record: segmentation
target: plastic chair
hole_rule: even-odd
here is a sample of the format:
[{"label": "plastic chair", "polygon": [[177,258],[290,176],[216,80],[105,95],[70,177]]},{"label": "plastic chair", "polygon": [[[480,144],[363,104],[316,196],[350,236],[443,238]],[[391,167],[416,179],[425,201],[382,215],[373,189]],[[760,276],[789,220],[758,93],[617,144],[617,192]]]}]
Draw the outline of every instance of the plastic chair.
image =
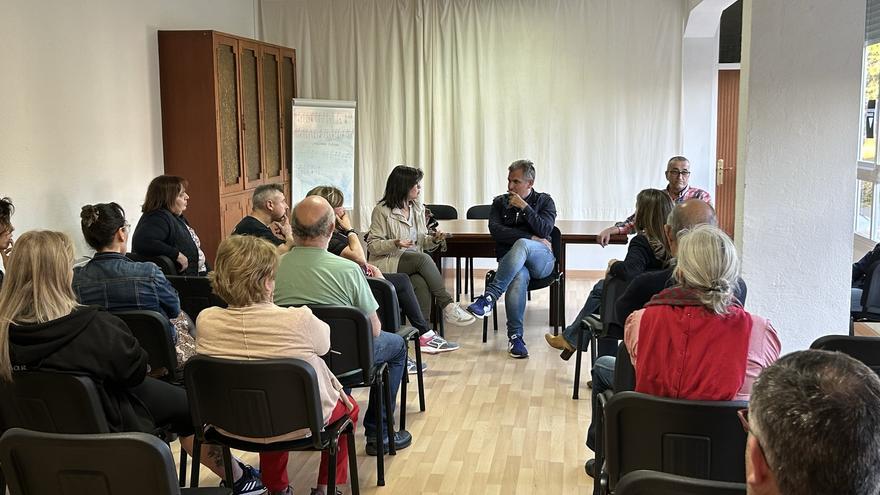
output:
[{"label": "plastic chair", "polygon": [[[426,204],[425,206],[431,213],[436,220],[454,220],[458,219],[458,213],[456,208],[450,205],[440,204]],[[456,256],[456,301],[459,301],[462,290],[461,258]],[[465,292],[468,290],[465,286]]]},{"label": "plastic chair", "polygon": [[866,365],[880,376],[880,337],[837,335],[828,335],[819,338],[811,344],[810,349],[815,349],[841,352],[850,356],[860,361]]},{"label": "plastic chair", "polygon": [[[747,438],[736,412],[749,406],[745,401],[693,401],[658,397],[635,392],[615,392],[604,408],[605,468],[598,482],[605,494],[614,491],[620,478],[629,472],[645,469],[701,479],[741,483],[745,481],[744,451]],[[597,467],[601,465],[597,456]]]},{"label": "plastic chair", "polygon": [[[491,210],[491,204],[485,205],[476,205],[469,208],[466,213],[466,219],[488,220]],[[465,260],[465,283],[464,292],[468,293],[469,289],[472,296],[472,301],[474,298],[474,276],[473,257],[467,257]]]},{"label": "plastic chair", "polygon": [[203,276],[183,276],[175,275],[166,277],[172,285],[178,292],[181,308],[184,311],[195,321],[202,310],[214,306],[226,308],[227,304],[223,299],[213,293],[208,278]]},{"label": "plastic chair", "polygon": [[591,363],[595,363],[598,356],[598,339],[615,339],[619,340],[623,338],[623,323],[618,321],[615,307],[617,300],[624,292],[628,283],[621,279],[608,274],[604,280],[598,318],[594,315],[587,316],[580,324],[581,330],[578,334],[578,338],[576,347],[575,374],[572,399],[577,400],[579,396],[579,391],[582,361],[582,351],[584,334],[590,332]]},{"label": "plastic chair", "polygon": [[[383,417],[383,410],[392,410],[392,400],[386,363],[376,364],[373,358],[373,335],[367,315],[361,309],[345,306],[317,305],[309,305],[315,316],[329,324],[331,331],[331,352],[324,356],[328,366],[343,386],[351,388],[370,387],[370,401],[376,401],[378,418]],[[379,439],[388,438],[388,454],[395,455],[393,415],[387,413],[385,425],[381,420],[377,421],[377,484],[384,487],[384,444]]]},{"label": "plastic chair", "polygon": [[[0,381],[0,423],[5,428],[22,428],[50,433],[81,434],[109,433],[110,429],[94,381],[86,376],[68,373],[43,371],[16,371],[13,376],[13,382],[9,383]],[[179,482],[181,486],[186,485],[186,472],[187,456],[181,445],[180,456],[180,473]],[[158,428],[154,433],[162,436],[166,440],[173,440],[173,435],[162,428]]]},{"label": "plastic chair", "polygon": [[151,262],[157,265],[166,276],[177,275],[178,273],[177,267],[175,261],[163,255],[157,256],[146,256],[135,253],[126,253],[126,257],[135,262]]},{"label": "plastic chair", "polygon": [[[177,368],[177,357],[174,342],[170,332],[173,331],[167,318],[158,312],[145,310],[111,312],[124,321],[141,346],[148,353],[148,363],[155,376],[163,380],[178,384],[182,382],[182,376]],[[159,371],[164,369],[168,373],[159,376]]]},{"label": "plastic chair", "polygon": [[620,481],[615,492],[616,495],[743,495],[747,493],[745,484],[719,481],[711,481],[685,477],[671,474],[647,470],[639,470],[626,474]]},{"label": "plastic chair", "polygon": [[[554,325],[554,335],[558,335],[558,331],[563,315],[561,314],[562,300],[565,294],[564,286],[565,278],[560,262],[562,249],[561,232],[557,227],[554,227],[551,236],[552,251],[555,258],[554,268],[550,275],[541,279],[530,279],[528,287],[528,291],[538,290],[547,287],[551,289],[551,303],[555,301],[555,307],[552,303],[549,309],[551,317],[555,311],[556,317]],[[483,331],[482,342],[487,343],[487,336],[488,320],[483,317]],[[489,270],[486,275],[486,287],[493,280],[496,273],[496,270]],[[494,330],[496,333],[498,329],[497,316],[497,302],[492,314]]]},{"label": "plastic chair", "polygon": [[125,495],[172,495],[181,494],[224,495],[232,493],[225,488],[179,489],[174,464],[169,447],[154,436],[144,433],[67,434],[37,432],[13,427],[0,438],[0,461],[7,474],[11,495],[39,495],[51,493]]},{"label": "plastic chair", "polygon": [[[425,412],[426,406],[422,366],[422,356],[420,346],[418,330],[414,327],[401,325],[400,310],[396,291],[394,287],[389,281],[372,277],[367,279],[374,297],[379,305],[377,312],[383,331],[388,331],[401,336],[405,341],[414,343],[414,352],[417,369],[417,384],[419,397],[420,411]],[[400,391],[400,430],[406,430],[406,401],[407,385],[409,381],[408,373],[405,373]]]},{"label": "plastic chair", "polygon": [[[352,494],[359,494],[353,424],[348,416],[324,426],[318,381],[315,371],[306,361],[296,359],[246,360],[221,359],[205,356],[194,356],[185,366],[184,377],[193,423],[196,427],[192,480],[197,484],[199,464],[200,445],[206,443],[222,445],[227,486],[233,485],[231,448],[253,452],[329,450],[328,493],[336,493],[335,464],[341,434],[347,436]],[[231,436],[258,438],[276,437],[307,428],[311,436],[292,440],[286,440],[269,443],[245,440]]]}]

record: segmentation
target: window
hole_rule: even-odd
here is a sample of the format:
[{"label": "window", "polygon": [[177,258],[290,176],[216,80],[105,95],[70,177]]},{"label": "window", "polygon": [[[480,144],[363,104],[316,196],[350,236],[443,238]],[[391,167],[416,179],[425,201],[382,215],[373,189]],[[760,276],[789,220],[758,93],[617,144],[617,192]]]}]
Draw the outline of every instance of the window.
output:
[{"label": "window", "polygon": [[[858,184],[856,198],[856,210],[854,230],[856,234],[875,241],[880,241],[880,202],[878,198],[880,187],[874,187],[878,182],[878,146],[880,142],[877,135],[880,130],[875,125],[877,102],[880,97],[880,39],[872,43],[867,41],[864,52],[862,98],[858,159]],[[869,4],[869,16],[872,9]],[[877,16],[880,21],[880,11]]]}]

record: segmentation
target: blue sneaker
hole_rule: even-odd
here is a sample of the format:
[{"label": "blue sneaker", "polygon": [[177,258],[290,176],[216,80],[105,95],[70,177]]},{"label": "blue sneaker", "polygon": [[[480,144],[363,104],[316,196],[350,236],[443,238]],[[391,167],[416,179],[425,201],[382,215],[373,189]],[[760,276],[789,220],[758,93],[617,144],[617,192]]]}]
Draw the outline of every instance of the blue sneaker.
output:
[{"label": "blue sneaker", "polygon": [[493,310],[495,302],[491,295],[481,295],[470,305],[467,307],[467,311],[469,312],[477,318],[481,319],[491,314]]},{"label": "blue sneaker", "polygon": [[517,359],[528,358],[529,354],[525,344],[521,337],[514,336],[510,338],[508,346],[508,351],[510,356]]}]

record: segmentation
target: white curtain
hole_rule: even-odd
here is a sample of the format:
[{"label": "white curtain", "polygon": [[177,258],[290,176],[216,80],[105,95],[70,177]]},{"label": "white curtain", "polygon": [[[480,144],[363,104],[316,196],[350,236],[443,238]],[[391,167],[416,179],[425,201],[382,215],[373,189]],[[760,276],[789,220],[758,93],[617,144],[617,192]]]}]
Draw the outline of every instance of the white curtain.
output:
[{"label": "white curtain", "polygon": [[681,151],[681,39],[687,12],[683,0],[260,0],[260,30],[264,40],[296,48],[299,97],[356,100],[358,104],[357,212],[363,221],[382,194],[388,172],[397,164],[415,165],[425,170],[425,202],[453,204],[463,219],[467,207],[486,203],[506,190],[506,167],[515,159],[531,158],[537,167],[536,189],[554,196],[561,219],[621,219],[632,212],[638,190],[664,186],[665,159]]}]

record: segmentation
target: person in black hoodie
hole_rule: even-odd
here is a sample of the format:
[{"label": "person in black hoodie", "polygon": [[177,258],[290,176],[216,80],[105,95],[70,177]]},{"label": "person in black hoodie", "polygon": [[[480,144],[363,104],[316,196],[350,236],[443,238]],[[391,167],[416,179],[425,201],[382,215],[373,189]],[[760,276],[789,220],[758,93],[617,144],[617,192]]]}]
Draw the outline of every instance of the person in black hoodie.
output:
[{"label": "person in black hoodie", "polygon": [[[193,428],[190,419],[186,394],[182,388],[148,377],[147,355],[122,320],[96,306],[82,306],[77,304],[71,285],[73,257],[72,242],[66,234],[50,231],[30,231],[19,237],[4,284],[0,291],[0,380],[10,382],[15,379],[13,371],[29,370],[77,372],[88,376],[94,380],[111,432],[138,431],[153,432],[157,425],[167,425],[180,436],[181,445],[191,453]],[[234,494],[262,493],[264,489],[255,470],[240,463],[234,463],[233,469],[236,479]],[[223,478],[224,472],[220,449],[215,446],[204,446],[201,457],[205,466]]]},{"label": "person in black hoodie", "polygon": [[132,252],[144,256],[166,256],[175,262],[180,273],[186,275],[205,275],[209,269],[206,263],[206,257],[200,246],[200,241],[195,231],[188,223],[183,214],[187,207],[189,196],[186,192],[188,182],[182,177],[163,175],[153,179],[148,188],[142,208],[142,215],[133,234]]}]

